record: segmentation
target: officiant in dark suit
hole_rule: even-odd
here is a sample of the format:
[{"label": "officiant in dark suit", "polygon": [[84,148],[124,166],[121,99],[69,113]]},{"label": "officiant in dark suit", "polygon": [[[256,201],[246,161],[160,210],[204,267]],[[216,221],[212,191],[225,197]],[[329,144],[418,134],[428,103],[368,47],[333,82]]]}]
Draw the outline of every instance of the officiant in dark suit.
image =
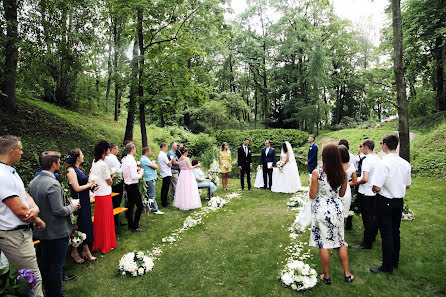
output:
[{"label": "officiant in dark suit", "polygon": [[251,171],[252,166],[252,162],[251,149],[248,145],[249,145],[249,139],[245,138],[242,146],[238,148],[238,166],[240,170],[241,189],[244,190],[244,178],[245,172],[247,176],[247,180],[248,190],[251,190],[250,169]]},{"label": "officiant in dark suit", "polygon": [[[260,166],[262,167],[263,173],[264,186],[263,189],[271,189],[272,184],[272,180],[273,168],[276,164],[276,154],[275,149],[271,147],[270,140],[265,141],[265,148],[262,149],[261,155]],[[269,183],[266,182],[269,181]]]}]

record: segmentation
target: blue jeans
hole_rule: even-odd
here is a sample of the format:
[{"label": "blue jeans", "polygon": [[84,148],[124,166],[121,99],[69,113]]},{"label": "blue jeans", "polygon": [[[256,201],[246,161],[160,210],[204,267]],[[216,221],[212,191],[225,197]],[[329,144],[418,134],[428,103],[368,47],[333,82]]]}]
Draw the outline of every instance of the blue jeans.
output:
[{"label": "blue jeans", "polygon": [[158,210],[158,206],[155,197],[155,190],[156,180],[149,180],[151,181],[146,181],[146,183],[148,187],[147,191],[149,198],[153,200],[153,201],[150,205],[151,208],[153,212],[157,212]]},{"label": "blue jeans", "polygon": [[54,297],[59,296],[63,296],[63,286],[62,288],[63,270],[68,244],[69,237],[59,238],[61,239],[47,240],[40,240],[41,255],[40,264],[40,269],[42,276],[43,282],[43,286],[45,290],[45,296],[49,296]]}]

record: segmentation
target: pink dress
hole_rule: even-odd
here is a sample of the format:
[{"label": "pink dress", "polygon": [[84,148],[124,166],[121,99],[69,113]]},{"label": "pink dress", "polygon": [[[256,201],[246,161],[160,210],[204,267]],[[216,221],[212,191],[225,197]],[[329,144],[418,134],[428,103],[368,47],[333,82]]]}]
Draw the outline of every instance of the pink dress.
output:
[{"label": "pink dress", "polygon": [[179,161],[180,172],[175,193],[175,198],[173,202],[173,205],[181,210],[188,210],[202,207],[201,200],[199,195],[198,188],[195,177],[192,170],[193,169],[189,160],[186,156],[184,159]]}]

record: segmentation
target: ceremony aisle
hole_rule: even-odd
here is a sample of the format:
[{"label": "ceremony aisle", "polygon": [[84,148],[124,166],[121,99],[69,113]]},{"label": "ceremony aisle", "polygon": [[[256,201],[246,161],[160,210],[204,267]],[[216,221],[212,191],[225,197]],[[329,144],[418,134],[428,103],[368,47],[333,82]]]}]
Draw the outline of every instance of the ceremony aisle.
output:
[{"label": "ceremony aisle", "polygon": [[[336,256],[331,258],[332,287],[319,283],[312,289],[298,293],[282,285],[278,278],[288,256],[286,247],[291,244],[289,228],[293,222],[297,212],[289,209],[286,204],[292,195],[272,193],[266,190],[243,191],[240,199],[234,199],[223,208],[211,213],[198,225],[182,234],[181,239],[164,249],[151,272],[141,277],[118,276],[117,266],[122,255],[133,250],[149,250],[181,225],[186,217],[192,213],[169,209],[165,216],[143,215],[142,226],[148,230],[142,233],[131,233],[123,230],[119,235],[117,249],[102,257],[95,263],[78,266],[66,263],[66,272],[77,275],[78,281],[64,283],[67,296],[294,296],[301,294],[308,296],[386,296],[390,292],[403,296],[437,296],[446,289],[440,274],[445,268],[439,257],[446,252],[444,245],[434,245],[433,241],[445,243],[445,218],[440,216],[446,209],[440,198],[445,191],[443,182],[417,178],[408,194],[409,207],[414,210],[416,220],[402,223],[402,256],[400,269],[390,276],[370,274],[367,269],[379,263],[381,257],[380,238],[372,251],[349,250],[351,269],[357,278],[351,285],[343,282],[342,269]],[[359,216],[354,217],[354,230],[346,233],[348,244],[354,245],[359,243],[362,229]],[[306,259],[305,263],[312,264],[319,274],[320,269],[317,249],[311,248],[311,259]],[[308,242],[308,231],[297,238],[302,242]],[[230,180],[229,189],[237,189],[238,181]],[[428,210],[436,208],[435,215]],[[425,192],[424,187],[429,187],[429,193]],[[226,195],[218,190],[217,195]]]}]

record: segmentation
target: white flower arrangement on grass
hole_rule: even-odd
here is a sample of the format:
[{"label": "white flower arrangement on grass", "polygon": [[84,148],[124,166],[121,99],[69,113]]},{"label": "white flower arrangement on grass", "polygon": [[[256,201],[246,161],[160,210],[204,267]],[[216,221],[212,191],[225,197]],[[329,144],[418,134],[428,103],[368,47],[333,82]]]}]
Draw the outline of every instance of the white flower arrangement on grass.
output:
[{"label": "white flower arrangement on grass", "polygon": [[290,287],[294,290],[299,291],[312,288],[317,284],[317,275],[316,270],[311,268],[308,264],[298,260],[296,260],[286,264],[285,268],[282,270],[281,274],[280,279],[284,285]]},{"label": "white flower arrangement on grass", "polygon": [[227,203],[227,201],[221,197],[215,196],[216,197],[212,197],[208,203],[208,207],[214,210],[224,207]]},{"label": "white flower arrangement on grass", "polygon": [[414,219],[414,214],[412,210],[411,210],[407,204],[405,204],[403,208],[402,216],[402,220],[404,220],[409,221]]},{"label": "white flower arrangement on grass", "polygon": [[183,227],[186,228],[191,228],[197,225],[198,223],[198,221],[193,219],[191,216],[188,216],[183,223]]},{"label": "white flower arrangement on grass", "polygon": [[291,197],[287,203],[288,204],[286,205],[294,210],[300,210],[305,204],[306,200],[305,198],[307,194],[308,193],[300,191],[298,192],[297,192]]},{"label": "white flower arrangement on grass", "polygon": [[69,245],[71,245],[76,248],[80,246],[80,245],[86,238],[86,234],[79,231],[75,231],[70,237],[69,241]]},{"label": "white flower arrangement on grass", "polygon": [[144,252],[140,251],[135,251],[130,253],[125,254],[121,259],[119,263],[119,268],[118,270],[121,275],[128,275],[136,277],[137,276],[142,276],[152,270],[154,265],[152,258],[148,257]]}]

